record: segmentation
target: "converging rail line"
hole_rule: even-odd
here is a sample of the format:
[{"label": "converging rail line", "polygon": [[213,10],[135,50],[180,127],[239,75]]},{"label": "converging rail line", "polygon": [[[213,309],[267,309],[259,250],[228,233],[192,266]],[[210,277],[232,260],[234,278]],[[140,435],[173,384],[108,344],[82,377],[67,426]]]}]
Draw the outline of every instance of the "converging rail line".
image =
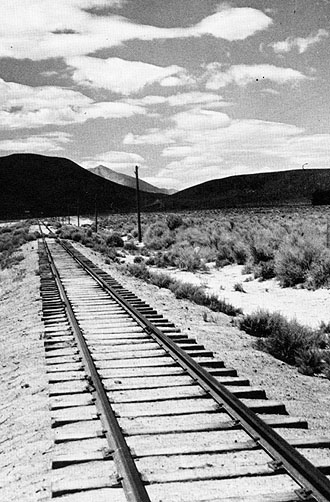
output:
[{"label": "converging rail line", "polygon": [[267,400],[263,389],[251,387],[248,382],[193,339],[180,333],[174,325],[100,269],[66,241],[43,237],[39,248],[47,370],[50,384],[50,402],[55,439],[53,469],[52,497],[65,502],[122,502],[126,501],[155,502],[225,501],[290,502],[304,500],[325,502],[330,500],[330,438],[290,437],[290,430],[308,426],[303,420],[288,416],[283,404]]}]

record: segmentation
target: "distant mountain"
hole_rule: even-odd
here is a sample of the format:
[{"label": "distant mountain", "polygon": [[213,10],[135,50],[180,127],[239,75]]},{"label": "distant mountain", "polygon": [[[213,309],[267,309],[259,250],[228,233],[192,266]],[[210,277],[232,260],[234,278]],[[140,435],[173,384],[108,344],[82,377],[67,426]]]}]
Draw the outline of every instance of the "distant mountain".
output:
[{"label": "distant mountain", "polygon": [[[89,168],[89,171],[93,173],[106,179],[124,186],[130,187],[135,189],[136,185],[136,181],[135,177],[117,172],[103,165],[96,166],[98,167]],[[140,189],[146,192],[172,194],[177,191],[171,189],[159,188],[140,179],[139,180],[139,185]]]},{"label": "distant mountain", "polygon": [[326,203],[330,203],[330,169],[308,169],[304,170],[295,170],[234,176],[210,181],[185,189],[171,196],[167,202],[167,209],[197,209],[252,206],[269,206]]},{"label": "distant mountain", "polygon": [[[94,212],[96,203],[99,211],[129,211],[135,209],[135,190],[131,188],[106,180],[86,170],[68,159],[31,154],[16,154],[0,158],[0,218],[6,219],[27,216],[75,214],[78,206],[81,214],[85,213]],[[141,192],[141,208],[156,208],[160,206],[162,199],[167,197],[166,195]]]}]

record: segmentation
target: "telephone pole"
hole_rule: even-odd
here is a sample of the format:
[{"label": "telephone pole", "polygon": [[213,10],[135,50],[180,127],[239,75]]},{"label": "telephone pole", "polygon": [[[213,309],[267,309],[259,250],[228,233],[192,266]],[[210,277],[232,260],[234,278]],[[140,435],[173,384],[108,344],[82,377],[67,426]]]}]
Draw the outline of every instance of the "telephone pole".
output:
[{"label": "telephone pole", "polygon": [[98,230],[98,212],[97,201],[97,197],[95,194],[95,230],[96,234]]},{"label": "telephone pole", "polygon": [[138,170],[138,166],[135,166],[136,186],[136,198],[137,208],[138,228],[138,239],[141,244],[142,241],[141,220],[140,209],[140,200],[139,183]]}]

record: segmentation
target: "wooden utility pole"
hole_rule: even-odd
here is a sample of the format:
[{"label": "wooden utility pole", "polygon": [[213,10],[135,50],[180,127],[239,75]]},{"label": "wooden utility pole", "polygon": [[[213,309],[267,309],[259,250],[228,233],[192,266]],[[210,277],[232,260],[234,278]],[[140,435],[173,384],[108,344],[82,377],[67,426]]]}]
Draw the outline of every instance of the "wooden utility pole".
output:
[{"label": "wooden utility pole", "polygon": [[97,201],[97,197],[95,194],[95,230],[96,234],[98,230],[98,212]]},{"label": "wooden utility pole", "polygon": [[80,202],[78,197],[77,204],[77,225],[79,228],[80,224]]},{"label": "wooden utility pole", "polygon": [[138,166],[135,166],[136,184],[136,198],[137,208],[138,228],[138,239],[141,244],[142,241],[141,220],[140,209],[140,200],[139,183],[138,170]]}]

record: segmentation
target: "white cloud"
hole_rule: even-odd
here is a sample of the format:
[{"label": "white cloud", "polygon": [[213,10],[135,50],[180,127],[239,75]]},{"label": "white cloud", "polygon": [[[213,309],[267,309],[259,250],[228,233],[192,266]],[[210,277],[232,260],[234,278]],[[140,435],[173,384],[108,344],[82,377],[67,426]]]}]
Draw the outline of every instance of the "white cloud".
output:
[{"label": "white cloud", "polygon": [[72,141],[70,134],[62,132],[53,132],[40,135],[21,137],[16,139],[4,140],[0,141],[0,150],[5,151],[10,153],[15,152],[41,153],[54,152],[64,150],[64,146]]},{"label": "white cloud", "polygon": [[176,87],[191,86],[197,83],[196,82],[196,81],[192,76],[188,75],[187,71],[185,69],[181,68],[177,73],[176,75],[173,75],[165,78],[160,81],[160,85],[164,87]]},{"label": "white cloud", "polygon": [[147,130],[146,134],[138,135],[134,135],[133,133],[129,133],[125,136],[123,140],[123,144],[128,145],[158,145],[169,144],[174,143],[174,139],[170,138],[171,137],[166,136],[162,130],[154,128]]},{"label": "white cloud", "polygon": [[185,131],[199,131],[212,130],[221,128],[225,127],[229,124],[230,120],[227,114],[215,111],[200,109],[201,108],[196,108],[191,110],[182,112],[175,115],[171,119],[175,121],[178,131],[184,130]]},{"label": "white cloud", "polygon": [[255,33],[268,27],[272,23],[271,19],[260,11],[258,11],[252,8],[226,8],[217,13],[206,18],[200,22],[197,26],[192,29],[197,35],[208,34],[231,41],[236,40],[242,40]]},{"label": "white cloud", "polygon": [[108,151],[88,158],[83,161],[82,164],[84,167],[89,168],[94,167],[100,165],[105,165],[105,166],[118,171],[124,172],[130,169],[133,175],[133,169],[135,164],[144,164],[144,158],[137,154],[129,152],[121,151]]},{"label": "white cloud", "polygon": [[278,84],[284,84],[292,82],[298,82],[307,78],[307,77],[300,72],[296,70],[289,68],[278,67],[270,64],[263,64],[247,65],[243,64],[239,65],[234,65],[226,70],[222,71],[222,65],[218,63],[212,63],[207,66],[205,76],[206,80],[206,88],[209,90],[216,90],[224,87],[232,83],[234,83],[240,86],[244,86],[252,82],[259,81],[268,80]]},{"label": "white cloud", "polygon": [[[168,186],[185,187],[211,179],[240,173],[243,165],[246,173],[281,170],[299,168],[307,161],[310,167],[328,167],[330,160],[330,134],[308,134],[302,129],[290,124],[252,119],[231,119],[225,114],[195,108],[172,116],[173,127],[162,130],[152,130],[141,136],[131,136],[129,144],[163,144],[162,157],[171,161],[158,174],[158,180],[154,179],[155,184]],[[154,138],[162,138],[162,142],[156,142]]]},{"label": "white cloud", "polygon": [[120,102],[96,102],[81,93],[68,89],[51,86],[32,87],[11,82],[6,82],[0,78],[0,128],[5,129],[34,128],[52,124],[55,125],[65,125],[73,123],[82,123],[88,120],[101,117],[106,118],[114,118],[129,117],[135,114],[144,114],[145,110],[141,107]]},{"label": "white cloud", "polygon": [[211,104],[217,103],[221,104],[222,98],[217,94],[212,93],[194,92],[190,92],[186,93],[179,93],[168,97],[167,101],[170,106],[175,106],[179,107],[184,106],[201,104],[205,105],[206,104]]},{"label": "white cloud", "polygon": [[126,98],[121,102],[136,106],[152,107],[162,105],[179,108],[195,108],[200,107],[204,109],[204,110],[222,108],[232,106],[232,103],[223,100],[223,98],[218,94],[206,92],[194,91],[193,92],[179,93],[168,96],[150,95],[140,98]]},{"label": "white cloud", "polygon": [[[140,90],[147,85],[157,82],[161,83],[171,76],[178,74],[182,76],[186,74],[186,71],[180,67],[174,65],[166,67],[158,66],[137,61],[129,61],[117,58],[104,59],[89,57],[77,57],[73,58],[67,58],[67,63],[75,69],[73,73],[73,80],[82,85],[108,89],[114,92],[126,95]],[[189,79],[187,75],[187,83]]]},{"label": "white cloud", "polygon": [[45,59],[53,57],[70,57],[86,55],[100,49],[118,45],[128,40],[138,39],[147,40],[197,37],[208,35],[231,41],[236,40],[242,40],[261,30],[265,30],[272,22],[271,18],[258,10],[250,8],[226,8],[206,18],[194,26],[173,28],[161,28],[154,26],[136,24],[118,15],[92,15],[87,9],[100,6],[115,5],[119,2],[94,0],[61,0],[60,4],[52,0],[1,0],[1,20],[0,57],[10,57],[19,59],[28,58],[35,60]]},{"label": "white cloud", "polygon": [[287,53],[296,48],[300,54],[304,53],[309,47],[320,42],[329,36],[329,32],[323,29],[319,29],[317,33],[313,36],[312,34],[305,38],[301,37],[294,38],[290,36],[283,41],[276,42],[269,45],[274,49],[274,52],[278,54]]}]

